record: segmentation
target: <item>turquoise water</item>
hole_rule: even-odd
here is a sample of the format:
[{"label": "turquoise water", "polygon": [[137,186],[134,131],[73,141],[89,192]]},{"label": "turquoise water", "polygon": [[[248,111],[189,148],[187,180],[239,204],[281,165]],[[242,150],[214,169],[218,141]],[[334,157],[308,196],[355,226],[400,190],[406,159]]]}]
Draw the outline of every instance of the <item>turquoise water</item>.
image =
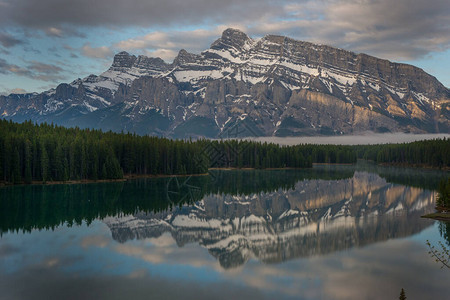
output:
[{"label": "turquoise water", "polygon": [[423,214],[434,211],[435,185],[447,174],[442,172],[383,168],[362,164],[354,166],[318,166],[310,170],[234,171],[214,171],[207,176],[132,180],[118,183],[40,186],[14,186],[0,189],[0,290],[2,299],[137,299],[165,299],[169,298],[196,299],[224,298],[254,299],[397,299],[403,287],[409,299],[439,299],[450,293],[450,270],[441,268],[428,253],[427,239],[437,247],[439,241],[447,243],[436,222],[419,218]]}]

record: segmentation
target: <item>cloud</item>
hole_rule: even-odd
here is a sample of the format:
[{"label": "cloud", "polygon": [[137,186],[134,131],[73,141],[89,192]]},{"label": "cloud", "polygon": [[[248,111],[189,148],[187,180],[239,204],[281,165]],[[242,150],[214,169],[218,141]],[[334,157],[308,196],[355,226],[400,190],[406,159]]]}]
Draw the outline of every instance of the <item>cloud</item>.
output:
[{"label": "cloud", "polygon": [[[215,25],[199,30],[183,31],[177,30],[152,32],[148,34],[127,39],[114,44],[114,48],[130,51],[148,51],[145,53],[156,53],[165,51],[163,58],[167,60],[174,53],[183,48],[196,53],[207,48],[214,39],[220,36],[220,32],[227,27],[235,27],[247,32],[250,36],[259,37],[268,34],[284,35],[297,39],[335,46],[356,52],[361,52],[393,60],[409,60],[423,57],[432,52],[444,51],[450,48],[450,7],[446,0],[416,0],[412,3],[408,0],[400,0],[393,2],[389,0],[340,0],[318,1],[307,0],[298,2],[281,1],[276,9],[272,9],[271,4],[266,1],[261,1],[260,5],[265,8],[265,12],[257,16],[250,12],[247,17],[237,20],[232,16],[224,14],[220,17],[221,25]],[[199,20],[210,21],[215,16],[204,16],[199,13]],[[177,18],[189,24],[184,18]]]},{"label": "cloud", "polygon": [[26,52],[30,52],[35,54],[39,54],[43,53],[39,50],[31,46],[27,46],[23,47],[23,50]]},{"label": "cloud", "polygon": [[64,44],[62,47],[65,49],[69,51],[72,51],[76,49],[71,46],[67,44]]},{"label": "cloud", "polygon": [[28,66],[28,68],[35,71],[39,73],[47,74],[58,73],[62,71],[63,71],[60,67],[53,65],[43,63],[36,61],[31,61],[31,62]]},{"label": "cloud", "polygon": [[418,0],[414,1],[404,0],[391,1],[387,0],[371,0],[369,1],[343,1],[327,6],[324,12],[325,18],[323,22],[316,22],[319,28],[313,34],[319,34],[321,39],[335,42],[341,40],[340,45],[357,51],[372,53],[390,58],[412,59],[421,57],[430,52],[446,50],[450,45],[450,7],[447,0],[434,0],[428,1]]},{"label": "cloud", "polygon": [[[271,291],[282,298],[291,296],[296,299],[300,294],[302,299],[383,299],[392,298],[399,295],[401,287],[404,287],[408,294],[414,295],[419,299],[432,298],[439,298],[439,294],[444,292],[447,287],[445,280],[438,271],[438,266],[431,257],[427,257],[425,245],[410,240],[398,239],[361,248],[354,248],[348,251],[324,256],[312,256],[305,260],[296,260],[283,264],[263,264],[249,263],[241,274],[224,275],[233,278],[237,281],[262,291],[266,290]],[[430,277],[416,276],[418,274],[428,274]],[[430,290],[434,295],[426,295]]]},{"label": "cloud", "polygon": [[8,63],[5,59],[0,58],[0,74],[12,74],[38,80],[53,82],[57,82],[66,78],[62,75],[63,69],[57,66],[43,63],[35,61],[28,62],[28,65],[25,67],[21,67],[17,65]]},{"label": "cloud", "polygon": [[208,30],[204,29],[199,29],[187,31],[171,31],[165,32],[159,31],[155,31],[145,35],[132,38],[115,43],[113,47],[119,51],[123,50],[154,57],[159,57],[167,61],[171,61],[181,49],[187,49],[192,52],[198,53],[206,49],[212,41],[220,37],[222,31],[229,27],[239,28],[245,31],[244,27],[237,25],[221,25]]},{"label": "cloud", "polygon": [[[139,299],[213,299],[256,299],[261,300],[274,298],[263,294],[256,289],[244,286],[238,282],[224,284],[220,282],[205,282],[193,280],[190,274],[181,274],[179,278],[160,275],[151,270],[140,268],[126,274],[116,274],[116,268],[111,272],[79,272],[71,271],[79,269],[75,261],[69,271],[65,270],[58,265],[52,268],[43,265],[22,267],[19,272],[6,272],[0,269],[0,282],[2,282],[2,297],[6,299],[120,299],[128,298]],[[100,256],[100,261],[105,260]],[[28,283],[25,287],[23,283]]]},{"label": "cloud", "polygon": [[18,39],[11,35],[4,32],[0,32],[0,43],[3,47],[8,48],[15,47],[13,46],[19,45],[24,43],[22,40]]},{"label": "cloud", "polygon": [[9,90],[9,93],[7,94],[26,94],[27,92],[27,91],[21,88],[16,88]]},{"label": "cloud", "polygon": [[176,55],[179,53],[175,51],[170,49],[158,49],[154,51],[146,51],[143,53],[147,56],[152,57],[158,57],[168,62],[172,61]]},{"label": "cloud", "polygon": [[338,0],[334,1],[306,1],[300,4],[291,4],[285,5],[285,14],[291,17],[279,20],[273,19],[263,24],[254,24],[251,31],[259,34],[270,33],[281,33],[297,38],[328,44],[357,52],[362,52],[394,60],[420,58],[431,52],[442,51],[450,48],[450,7],[446,0],[417,0],[412,2],[408,0],[398,0],[393,2],[389,0]]},{"label": "cloud", "polygon": [[48,47],[47,52],[50,53],[55,57],[60,57],[61,59],[61,54],[60,56],[58,47],[54,46],[53,46],[49,48]]},{"label": "cloud", "polygon": [[86,236],[82,239],[81,244],[82,247],[84,248],[93,247],[104,248],[109,244],[110,238],[107,237],[102,235],[94,235],[90,236]]},{"label": "cloud", "polygon": [[[22,28],[43,30],[49,36],[62,38],[71,35],[85,36],[79,27],[107,27],[113,30],[124,27],[159,28],[171,29],[189,26],[202,26],[202,30],[181,31],[177,29],[163,32],[159,31],[121,41],[114,46],[126,50],[136,49],[159,53],[166,59],[182,48],[200,51],[199,46],[208,46],[213,34],[217,34],[217,24],[243,28],[251,35],[261,36],[270,33],[284,35],[299,39],[328,44],[359,52],[363,52],[391,59],[413,59],[422,57],[431,52],[442,51],[450,48],[450,7],[447,0],[353,0],[293,1],[249,0],[245,1],[231,0],[189,0],[184,1],[174,0],[159,1],[137,0],[126,1],[118,0],[100,0],[93,2],[89,0],[62,1],[58,0],[4,0],[0,12],[0,24],[7,26],[17,26]],[[84,55],[96,58],[104,58],[110,55],[105,47],[93,48],[88,44],[83,47]],[[15,45],[21,40],[9,35],[10,39],[0,38],[8,45]]]},{"label": "cloud", "polygon": [[44,33],[45,32],[47,36],[59,38],[63,38],[71,36],[82,37],[80,38],[85,38],[86,36],[85,34],[79,31],[69,27],[65,26],[65,28],[55,27],[48,27],[44,29]]},{"label": "cloud", "polygon": [[60,29],[54,27],[50,27],[45,30],[45,31],[48,36],[61,37],[63,37],[63,31]]},{"label": "cloud", "polygon": [[123,244],[116,246],[115,250],[119,253],[124,255],[138,257],[147,262],[149,262],[155,264],[161,264],[166,262],[166,257],[164,255],[168,253],[163,253],[160,251],[156,252],[158,251],[147,252],[145,248],[141,247],[124,244]]},{"label": "cloud", "polygon": [[10,64],[5,60],[1,58],[0,59],[0,74],[4,74],[13,73],[21,76],[25,76],[29,77],[32,76],[31,72],[14,64]]},{"label": "cloud", "polygon": [[153,32],[143,36],[129,39],[116,43],[115,47],[126,50],[137,49],[141,49],[159,47],[168,47],[170,48],[175,46],[175,43],[171,42],[169,34],[161,32]]},{"label": "cloud", "polygon": [[132,25],[147,26],[177,24],[202,24],[206,20],[217,22],[233,20],[241,20],[245,18],[257,18],[266,14],[270,11],[281,10],[278,2],[267,0],[248,0],[244,2],[237,0],[191,0],[187,1],[171,0],[162,1],[152,0],[132,0],[128,1],[116,0],[99,0],[95,1],[85,0],[62,1],[58,0],[6,0],[6,4],[0,12],[0,22],[8,25],[15,24],[21,26],[38,28],[57,27],[62,24],[67,24],[81,26],[94,26],[111,25],[115,26]]},{"label": "cloud", "polygon": [[19,249],[15,247],[8,244],[2,244],[4,245],[0,245],[0,258],[2,258],[2,259],[15,253],[19,250]]},{"label": "cloud", "polygon": [[90,43],[86,43],[81,49],[81,53],[85,56],[93,58],[106,59],[111,57],[113,53],[112,53],[111,49],[105,46],[97,47],[91,47]]}]

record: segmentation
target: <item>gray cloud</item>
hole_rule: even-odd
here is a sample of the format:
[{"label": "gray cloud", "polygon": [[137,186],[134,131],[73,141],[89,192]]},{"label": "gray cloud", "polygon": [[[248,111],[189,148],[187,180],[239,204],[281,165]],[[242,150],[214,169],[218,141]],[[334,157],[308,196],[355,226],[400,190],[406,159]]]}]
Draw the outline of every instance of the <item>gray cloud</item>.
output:
[{"label": "gray cloud", "polygon": [[444,51],[450,47],[450,6],[446,0],[398,0],[394,1],[386,0],[335,0],[317,2],[311,0],[301,4],[285,6],[286,14],[293,17],[283,21],[271,20],[261,25],[251,26],[251,30],[258,34],[264,34],[270,32],[277,34],[281,33],[297,38],[304,39],[319,43],[324,43],[358,52],[362,52],[390,59],[415,59],[436,51]]},{"label": "gray cloud", "polygon": [[[227,26],[218,26],[209,30],[199,29],[188,31],[177,31],[165,32],[157,31],[141,36],[136,37],[121,41],[112,46],[119,51],[123,50],[155,57],[160,57],[167,61],[171,61],[181,49],[187,49],[192,52],[197,53],[207,48],[212,41],[220,37],[222,31],[226,29]],[[242,31],[246,29],[241,27]]]},{"label": "gray cloud", "polygon": [[44,28],[53,27],[57,28],[62,24],[69,24],[83,26],[114,25],[139,25],[146,26],[168,24],[200,24],[207,20],[221,21],[238,20],[245,18],[257,18],[266,14],[271,10],[280,10],[279,2],[268,0],[248,0],[244,2],[239,0],[192,0],[188,1],[170,0],[163,1],[151,0],[131,0],[127,1],[117,0],[75,0],[71,1],[51,0],[36,1],[32,0],[5,0],[0,15],[0,22],[10,25],[12,23],[28,27]]},{"label": "gray cloud", "polygon": [[29,52],[31,52],[35,54],[41,54],[41,51],[31,46],[25,46],[23,47],[24,51]]},{"label": "gray cloud", "polygon": [[6,299],[123,299],[132,296],[133,299],[254,299],[271,299],[254,288],[243,286],[237,283],[230,283],[226,285],[214,282],[201,283],[190,280],[175,280],[153,275],[149,275],[147,269],[141,269],[125,275],[110,275],[98,274],[94,276],[86,274],[74,274],[61,270],[59,260],[50,260],[37,266],[28,266],[19,272],[8,273],[0,271],[0,280],[2,284],[2,296]]},{"label": "gray cloud", "polygon": [[97,47],[93,47],[89,44],[91,43],[86,43],[81,49],[81,53],[85,56],[89,57],[94,58],[106,59],[111,57],[113,53],[111,49],[105,46]]},{"label": "gray cloud", "polygon": [[27,91],[21,88],[15,88],[9,91],[9,94],[13,93],[11,94],[26,94],[27,92]]},{"label": "gray cloud", "polygon": [[72,51],[77,50],[71,46],[67,44],[65,44],[61,46],[63,47],[63,48],[69,51]]},{"label": "gray cloud", "polygon": [[16,74],[22,76],[31,77],[33,74],[28,70],[20,67],[14,64],[10,64],[5,60],[0,58],[0,74],[7,74],[11,73]]},{"label": "gray cloud", "polygon": [[[298,39],[311,41],[347,49],[352,51],[366,53],[393,60],[409,60],[423,57],[431,52],[445,51],[450,48],[450,7],[447,0],[398,0],[393,2],[389,0],[339,0],[319,1],[307,0],[299,2],[279,2],[277,9],[272,9],[271,3],[267,1],[261,1],[259,5],[268,11],[255,17],[250,11],[247,17],[237,20],[223,12],[218,19],[227,25],[214,26],[207,30],[195,30],[187,32],[178,31],[164,32],[152,32],[146,35],[129,39],[115,44],[115,48],[128,50],[137,49],[147,49],[147,53],[152,54],[164,51],[165,59],[182,48],[198,52],[207,47],[211,41],[220,35],[218,28],[223,29],[228,26],[241,28],[249,34],[256,37],[271,33],[285,35]],[[215,16],[205,16],[199,10],[198,19],[204,21]],[[191,23],[183,18],[178,18],[184,22]]]},{"label": "gray cloud", "polygon": [[423,56],[429,52],[446,50],[450,45],[450,6],[446,0],[398,0],[394,1],[386,0],[372,0],[368,1],[344,1],[328,6],[324,9],[325,17],[323,22],[314,22],[318,29],[312,32],[322,39],[356,51],[367,52],[390,58],[412,59]]},{"label": "gray cloud", "polygon": [[8,244],[2,244],[4,245],[0,245],[0,258],[5,258],[5,257],[13,254],[17,252],[19,249],[15,247]]},{"label": "gray cloud", "polygon": [[38,62],[34,61],[29,62],[25,68],[17,65],[8,63],[5,59],[0,58],[0,74],[14,74],[16,75],[44,81],[55,82],[65,79],[65,76],[62,75],[63,69],[57,66]]},{"label": "gray cloud", "polygon": [[63,71],[60,67],[53,65],[43,63],[35,61],[31,61],[29,66],[27,67],[30,69],[39,73],[46,74],[61,73],[59,72]]},{"label": "gray cloud", "polygon": [[18,39],[11,35],[4,32],[0,32],[0,43],[3,47],[8,48],[15,47],[13,46],[19,45],[24,43],[23,41]]},{"label": "gray cloud", "polygon": [[55,46],[48,48],[47,52],[48,51],[52,55],[56,57],[59,57],[60,59],[61,55],[59,53],[59,49]]},{"label": "gray cloud", "polygon": [[44,31],[47,36],[59,38],[64,38],[70,36],[74,36],[82,38],[85,38],[86,36],[85,34],[79,31],[69,27],[65,26],[63,27],[48,27],[44,29]]}]

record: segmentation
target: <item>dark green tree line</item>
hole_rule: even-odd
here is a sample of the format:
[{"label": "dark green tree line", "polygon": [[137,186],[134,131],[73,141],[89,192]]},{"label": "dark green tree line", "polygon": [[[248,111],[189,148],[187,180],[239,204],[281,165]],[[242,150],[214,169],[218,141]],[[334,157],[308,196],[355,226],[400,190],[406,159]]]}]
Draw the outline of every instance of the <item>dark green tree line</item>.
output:
[{"label": "dark green tree line", "polygon": [[393,144],[355,146],[355,149],[359,158],[368,160],[372,160],[378,163],[389,164],[393,164],[415,166],[425,166],[439,168],[450,168],[450,139],[443,138],[445,139],[436,139],[412,142],[411,143]]},{"label": "dark green tree line", "polygon": [[67,128],[46,124],[36,125],[28,121],[21,124],[0,120],[0,180],[4,182],[17,183],[30,183],[34,180],[43,182],[52,181],[112,179],[122,178],[124,174],[193,174],[204,173],[208,170],[202,162],[207,159],[201,155],[200,143],[189,141],[174,141],[162,138],[127,134],[120,134],[95,130],[72,128]]},{"label": "dark green tree line", "polygon": [[356,161],[356,155],[350,146],[316,145],[281,146],[274,144],[240,140],[213,141],[204,139],[195,141],[187,140],[174,140],[163,138],[130,134],[107,132],[96,130],[73,128],[66,128],[45,123],[37,125],[29,121],[20,124],[4,120],[0,120],[0,180],[9,183],[23,183],[55,181],[113,179],[123,178],[124,174],[145,175],[155,175],[164,174],[169,175],[200,174],[205,173],[212,167],[257,168],[263,169],[272,168],[302,168],[311,167],[313,162],[322,163],[352,163]]},{"label": "dark green tree line", "polygon": [[36,125],[29,121],[19,124],[10,121],[0,120],[0,181],[12,183],[29,183],[33,181],[52,181],[112,179],[122,178],[124,174],[149,175],[165,174],[170,175],[206,173],[212,167],[257,168],[261,169],[276,168],[303,168],[311,167],[313,163],[355,163],[357,158],[367,159],[380,163],[450,168],[450,140],[446,138],[402,144],[369,145],[363,146],[320,145],[306,145],[280,146],[275,144],[241,140],[210,141],[205,139],[196,141],[186,140],[174,140],[163,138],[130,134],[107,132],[96,130],[73,128],[66,128],[49,124]]}]

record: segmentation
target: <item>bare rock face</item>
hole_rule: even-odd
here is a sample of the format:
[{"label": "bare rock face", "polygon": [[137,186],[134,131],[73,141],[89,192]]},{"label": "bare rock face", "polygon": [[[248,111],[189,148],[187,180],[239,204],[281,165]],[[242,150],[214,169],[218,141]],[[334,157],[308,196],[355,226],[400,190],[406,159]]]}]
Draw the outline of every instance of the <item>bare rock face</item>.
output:
[{"label": "bare rock face", "polygon": [[[93,75],[65,84],[41,94],[0,96],[0,107],[3,117],[19,121],[29,118],[39,121],[52,121],[64,125],[88,126],[110,130],[134,130],[140,127],[139,133],[156,134],[175,137],[203,136],[212,137],[222,136],[229,130],[245,120],[252,128],[240,136],[264,135],[269,136],[327,135],[354,133],[361,131],[426,133],[439,132],[450,133],[450,91],[434,77],[414,66],[396,63],[363,54],[357,54],[341,49],[294,40],[287,37],[271,35],[255,40],[237,29],[227,29],[208,49],[199,54],[190,53],[182,49],[170,65],[161,59],[131,55],[125,51],[115,55],[112,66],[100,76]],[[117,122],[118,113],[124,121]],[[101,114],[101,123],[95,122]]]},{"label": "bare rock face", "polygon": [[173,62],[173,66],[181,66],[194,62],[199,59],[199,55],[193,54],[188,52],[184,49],[181,49],[176,57]]},{"label": "bare rock face", "polygon": [[218,50],[229,50],[234,51],[237,53],[242,51],[246,49],[246,46],[252,43],[252,39],[248,37],[245,33],[239,30],[229,28],[222,33],[222,37],[217,40],[211,45],[211,49]]},{"label": "bare rock face", "polygon": [[112,68],[131,68],[137,59],[136,56],[128,54],[128,53],[124,51],[115,55],[114,58],[112,66]]}]

